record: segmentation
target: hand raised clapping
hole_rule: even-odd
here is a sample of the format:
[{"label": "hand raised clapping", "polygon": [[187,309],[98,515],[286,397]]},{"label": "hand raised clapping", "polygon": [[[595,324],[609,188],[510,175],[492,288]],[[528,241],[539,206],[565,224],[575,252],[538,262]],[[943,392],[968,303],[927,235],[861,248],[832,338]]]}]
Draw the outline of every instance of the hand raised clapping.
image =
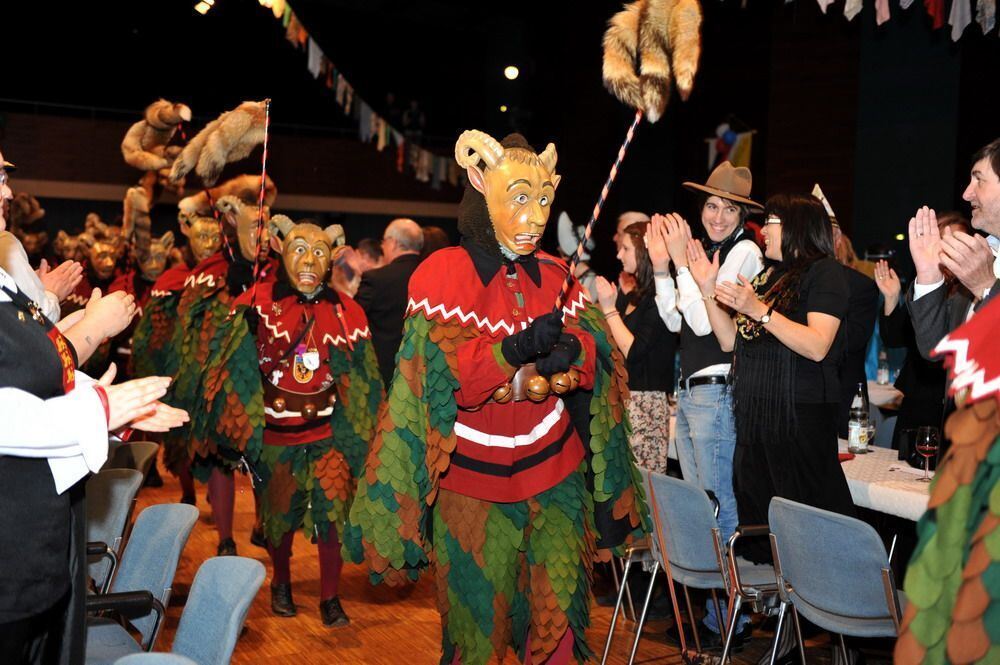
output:
[{"label": "hand raised clapping", "polygon": [[716,301],[754,320],[759,320],[766,312],[767,306],[759,300],[750,281],[741,275],[737,275],[739,283],[725,282],[716,284]]}]

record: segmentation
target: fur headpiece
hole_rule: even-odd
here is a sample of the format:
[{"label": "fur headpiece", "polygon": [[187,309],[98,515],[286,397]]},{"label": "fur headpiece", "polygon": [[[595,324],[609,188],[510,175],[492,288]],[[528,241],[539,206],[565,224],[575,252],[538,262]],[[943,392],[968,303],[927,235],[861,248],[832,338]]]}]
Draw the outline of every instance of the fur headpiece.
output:
[{"label": "fur headpiece", "polygon": [[156,171],[170,167],[181,150],[179,146],[167,146],[181,122],[191,121],[191,109],[185,105],[160,99],[147,107],[144,113],[144,119],[133,124],[127,132],[121,145],[122,154],[127,164],[143,171]]},{"label": "fur headpiece", "polygon": [[214,185],[226,164],[245,158],[264,140],[266,101],[254,102],[249,101],[243,103],[233,110],[223,113],[192,138],[175,161],[170,176],[172,181],[179,181],[193,169],[207,186]]},{"label": "fur headpiece", "polygon": [[687,100],[691,93],[700,55],[700,29],[702,14],[698,0],[635,0],[612,18],[604,37],[603,79],[606,87],[622,102],[637,109],[642,109],[650,122],[656,122],[662,115],[669,99],[672,75],[682,99]]},{"label": "fur headpiece", "polygon": [[[240,175],[224,182],[218,186],[181,199],[178,203],[179,215],[192,217],[199,216],[212,216],[212,202],[218,201],[225,196],[233,196],[248,204],[257,204],[260,192],[260,175]],[[270,176],[266,176],[265,185],[265,206],[269,207],[273,205],[277,195],[277,189]]]}]

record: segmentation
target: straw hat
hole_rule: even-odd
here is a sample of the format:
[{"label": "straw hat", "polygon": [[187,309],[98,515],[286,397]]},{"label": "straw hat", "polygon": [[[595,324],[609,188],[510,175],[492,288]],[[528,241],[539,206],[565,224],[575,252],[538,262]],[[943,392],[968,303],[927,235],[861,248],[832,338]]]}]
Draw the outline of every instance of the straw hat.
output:
[{"label": "straw hat", "polygon": [[686,182],[682,183],[685,188],[694,191],[699,191],[744,204],[763,210],[764,206],[748,198],[750,194],[752,185],[752,176],[750,170],[745,167],[735,167],[728,161],[724,161],[712,171],[704,185],[692,182]]}]

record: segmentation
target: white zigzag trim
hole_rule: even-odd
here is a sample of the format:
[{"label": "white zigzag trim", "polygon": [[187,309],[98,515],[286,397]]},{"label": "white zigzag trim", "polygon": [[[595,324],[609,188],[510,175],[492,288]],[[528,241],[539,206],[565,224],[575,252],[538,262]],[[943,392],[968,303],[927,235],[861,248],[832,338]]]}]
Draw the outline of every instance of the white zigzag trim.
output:
[{"label": "white zigzag trim", "polygon": [[154,298],[164,297],[168,296],[172,294],[172,292],[168,290],[163,290],[151,289],[150,296]]},{"label": "white zigzag trim", "polygon": [[968,358],[968,340],[962,339],[951,340],[949,336],[945,336],[934,349],[933,354],[938,355],[949,353],[954,353],[954,364],[952,370],[954,377],[951,388],[953,392],[960,390],[967,387],[971,387],[970,397],[974,400],[978,400],[1000,391],[1000,375],[987,381],[984,370],[972,359]]},{"label": "white zigzag trim", "polygon": [[186,287],[194,285],[203,284],[207,283],[210,288],[215,287],[215,277],[209,274],[202,272],[196,276],[190,275],[185,279],[184,286]]},{"label": "white zigzag trim", "polygon": [[[465,313],[461,307],[457,306],[449,310],[442,304],[431,306],[427,298],[417,301],[410,297],[406,314],[412,313],[417,310],[422,310],[427,318],[432,318],[438,314],[444,322],[456,317],[464,324],[472,320],[478,329],[486,331],[494,335],[502,328],[509,336],[515,333],[515,324],[502,319],[495,324],[487,318],[478,316],[475,312]],[[578,311],[582,309],[590,302],[585,292],[581,289],[576,299],[568,303],[563,307],[563,311],[566,316],[576,318]],[[520,326],[522,330],[527,327],[527,323],[521,323]],[[529,322],[533,320],[530,316]]]},{"label": "white zigzag trim", "polygon": [[[321,341],[325,344],[331,344],[336,345],[345,344],[349,341],[353,343],[360,338],[368,339],[370,331],[368,326],[362,328],[355,328],[346,338],[342,335],[331,336],[329,333],[325,333]],[[262,309],[259,304],[254,307],[262,318],[265,325],[276,338],[283,338],[290,343],[290,336],[287,330],[281,330],[281,323],[271,324],[269,317]]]},{"label": "white zigzag trim", "polygon": [[80,305],[85,305],[89,300],[89,296],[83,296],[73,293],[66,297],[65,301]]}]

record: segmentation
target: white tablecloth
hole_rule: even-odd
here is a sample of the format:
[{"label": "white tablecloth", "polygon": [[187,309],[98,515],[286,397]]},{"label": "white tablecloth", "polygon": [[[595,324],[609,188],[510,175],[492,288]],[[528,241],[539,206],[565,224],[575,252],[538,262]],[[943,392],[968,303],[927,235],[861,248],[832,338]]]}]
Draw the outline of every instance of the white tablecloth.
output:
[{"label": "white tablecloth", "polygon": [[858,506],[916,521],[920,518],[925,511],[929,500],[929,484],[916,480],[923,475],[904,470],[891,470],[893,465],[905,466],[905,462],[898,462],[897,451],[885,448],[874,448],[867,454],[859,455],[841,465],[847,480],[854,503]]}]

